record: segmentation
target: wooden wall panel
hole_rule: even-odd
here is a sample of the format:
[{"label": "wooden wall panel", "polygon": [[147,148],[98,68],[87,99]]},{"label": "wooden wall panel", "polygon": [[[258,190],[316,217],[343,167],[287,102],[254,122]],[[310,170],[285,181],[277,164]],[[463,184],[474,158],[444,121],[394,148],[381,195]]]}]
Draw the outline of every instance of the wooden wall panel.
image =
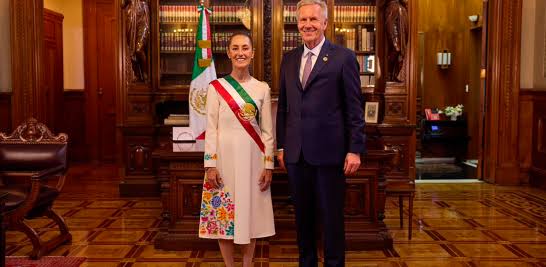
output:
[{"label": "wooden wall panel", "polygon": [[12,109],[11,101],[11,97],[12,97],[10,92],[0,92],[0,132],[11,132],[12,127],[11,120],[11,107]]},{"label": "wooden wall panel", "polygon": [[533,186],[546,189],[546,89],[536,90],[538,89],[523,89],[520,91],[519,135],[519,150],[520,172],[520,179],[521,183],[529,183]]},{"label": "wooden wall panel", "polygon": [[[481,0],[460,1],[454,0],[419,0],[419,15],[418,19],[419,27],[419,33],[424,34],[424,48],[422,49],[424,62],[423,67],[423,89],[422,104],[423,108],[442,108],[448,105],[464,104],[465,95],[465,86],[468,82],[469,47],[470,23],[467,17],[470,14],[481,13],[481,7],[477,10],[472,10],[474,6],[482,4]],[[446,69],[439,68],[436,62],[436,54],[445,49],[452,53],[452,63],[450,67]]]},{"label": "wooden wall panel", "polygon": [[[455,0],[418,0],[419,7],[418,26],[418,35],[423,37],[420,43],[420,64],[416,64],[422,72],[422,83],[419,90],[419,96],[421,100],[421,109],[416,112],[422,114],[424,108],[442,108],[459,104],[464,104],[468,123],[468,133],[471,138],[468,147],[468,158],[478,159],[480,111],[480,83],[479,79],[481,48],[481,29],[475,26],[481,24],[472,24],[467,17],[471,15],[483,15],[483,0],[477,0],[459,1]],[[446,69],[441,69],[437,64],[436,54],[444,50],[446,48],[452,55],[452,64]],[[465,89],[468,84],[468,93]]]},{"label": "wooden wall panel", "polygon": [[68,154],[69,160],[79,162],[88,160],[88,147],[85,141],[86,132],[85,113],[85,92],[82,90],[71,90],[64,92],[62,109],[63,119],[59,127],[59,131],[66,133],[69,137]]},{"label": "wooden wall panel", "polygon": [[529,171],[531,167],[532,163],[532,151],[533,147],[532,145],[533,127],[532,129],[533,121],[533,106],[534,102],[533,95],[531,90],[525,90],[520,91],[519,110],[519,126],[518,124],[519,132],[518,136],[519,142],[518,148],[520,167],[520,181],[525,184],[529,182]]},{"label": "wooden wall panel", "polygon": [[[424,52],[425,50],[423,77],[423,108],[439,108],[443,109],[447,105],[451,106],[464,103],[464,87],[466,83],[466,52],[463,32],[445,32],[441,30],[434,30],[425,33],[425,43]],[[441,69],[436,63],[436,53],[444,50],[445,49],[451,52],[453,57],[451,66],[446,69]]]}]

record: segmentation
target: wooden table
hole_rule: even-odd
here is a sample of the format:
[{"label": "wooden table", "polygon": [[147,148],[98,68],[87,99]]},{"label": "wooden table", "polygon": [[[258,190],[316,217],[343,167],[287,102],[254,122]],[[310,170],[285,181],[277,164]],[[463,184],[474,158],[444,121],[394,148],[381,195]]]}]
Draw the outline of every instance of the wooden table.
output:
[{"label": "wooden table", "polygon": [[[160,185],[164,221],[160,228],[160,232],[155,241],[155,248],[169,250],[212,249],[217,248],[217,241],[198,238],[198,227],[204,170],[203,165],[203,154],[204,146],[202,142],[195,143],[173,143],[173,148],[153,151],[154,171]],[[392,240],[383,221],[384,215],[386,185],[383,173],[388,169],[397,153],[389,150],[370,150],[362,159],[363,164],[355,176],[347,177],[345,214],[346,218],[346,232],[347,250],[371,250],[388,248],[392,247]],[[272,187],[272,195],[275,213],[276,236],[269,238],[270,244],[274,244],[282,237],[295,232],[295,227],[293,207],[290,203],[288,180],[285,172],[277,168],[274,172]]]}]

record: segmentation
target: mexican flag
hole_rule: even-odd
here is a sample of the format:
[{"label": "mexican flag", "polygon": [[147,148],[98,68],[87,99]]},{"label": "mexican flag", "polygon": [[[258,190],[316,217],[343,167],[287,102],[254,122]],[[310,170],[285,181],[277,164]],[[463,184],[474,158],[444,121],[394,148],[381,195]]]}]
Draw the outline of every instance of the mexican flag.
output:
[{"label": "mexican flag", "polygon": [[196,51],[194,59],[192,78],[189,91],[189,103],[190,127],[196,140],[204,139],[206,127],[206,100],[207,90],[209,83],[217,78],[214,63],[212,57],[210,24],[209,21],[211,10],[206,8],[202,4],[198,8],[200,13],[196,39]]}]

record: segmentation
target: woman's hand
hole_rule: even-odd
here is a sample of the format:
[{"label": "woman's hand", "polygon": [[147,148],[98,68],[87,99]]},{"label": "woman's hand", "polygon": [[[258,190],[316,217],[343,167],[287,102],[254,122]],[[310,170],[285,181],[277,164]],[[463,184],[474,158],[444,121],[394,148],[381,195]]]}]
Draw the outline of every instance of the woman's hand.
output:
[{"label": "woman's hand", "polygon": [[223,183],[223,182],[216,168],[212,167],[213,168],[207,168],[206,172],[207,176],[207,181],[211,184],[213,188],[219,188]]},{"label": "woman's hand", "polygon": [[272,179],[272,170],[268,169],[264,169],[260,177],[259,182],[260,190],[263,192],[267,190],[270,186]]}]

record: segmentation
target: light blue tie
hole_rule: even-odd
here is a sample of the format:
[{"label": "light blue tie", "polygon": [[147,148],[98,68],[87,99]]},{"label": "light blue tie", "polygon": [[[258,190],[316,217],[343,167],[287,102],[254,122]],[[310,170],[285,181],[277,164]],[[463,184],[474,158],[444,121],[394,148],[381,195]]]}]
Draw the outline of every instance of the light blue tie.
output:
[{"label": "light blue tie", "polygon": [[302,79],[302,85],[304,89],[312,69],[312,56],[315,55],[311,52],[310,51],[307,55],[307,59],[304,67]]}]

